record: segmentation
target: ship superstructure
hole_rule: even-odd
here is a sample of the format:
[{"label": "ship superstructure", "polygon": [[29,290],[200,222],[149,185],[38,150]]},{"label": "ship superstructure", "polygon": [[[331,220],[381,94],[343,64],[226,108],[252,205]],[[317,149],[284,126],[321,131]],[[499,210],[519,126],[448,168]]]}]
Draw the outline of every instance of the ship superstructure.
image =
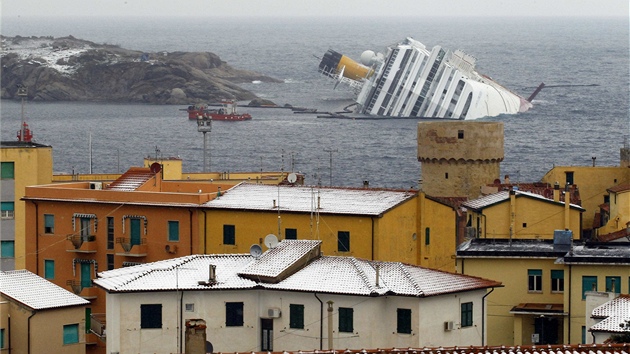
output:
[{"label": "ship superstructure", "polygon": [[384,117],[419,117],[467,120],[503,114],[513,114],[526,111],[532,107],[531,101],[534,95],[527,100],[497,83],[490,78],[475,71],[475,58],[459,50],[452,52],[446,50],[439,46],[435,46],[430,50],[423,44],[411,38],[407,38],[388,49],[386,55],[365,51],[361,56],[361,64],[332,50],[328,51],[320,63],[319,70],[322,74],[334,78],[355,88],[357,92],[355,113],[371,116]]}]

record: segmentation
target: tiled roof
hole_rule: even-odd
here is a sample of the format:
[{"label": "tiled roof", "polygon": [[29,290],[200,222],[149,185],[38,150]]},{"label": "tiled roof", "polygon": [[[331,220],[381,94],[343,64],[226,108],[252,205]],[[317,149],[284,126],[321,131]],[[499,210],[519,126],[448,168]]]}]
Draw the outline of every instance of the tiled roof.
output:
[{"label": "tiled roof", "polygon": [[141,186],[153,177],[155,176],[155,173],[151,172],[150,168],[132,167],[126,172],[113,182],[107,187],[108,190],[129,191],[135,190]]},{"label": "tiled roof", "polygon": [[610,192],[618,193],[628,191],[630,190],[630,184],[622,184],[606,189]]},{"label": "tiled roof", "polygon": [[[451,273],[395,262],[370,261],[351,257],[321,256],[303,263],[303,255],[308,255],[311,250],[319,247],[319,241],[297,240],[284,240],[278,245],[279,251],[269,250],[261,257],[257,259],[248,254],[230,255],[195,255],[101,272],[94,283],[110,292],[163,291],[179,289],[194,290],[246,289],[259,288],[290,291],[301,291],[372,296],[385,295],[397,295],[422,297],[502,286],[499,282],[470,276]],[[259,272],[267,276],[274,276],[293,266],[298,267],[285,278],[273,283],[260,281],[252,276]],[[211,264],[216,266],[216,283],[209,282],[209,268]],[[272,264],[270,271],[264,272],[264,268]],[[295,262],[288,262],[284,258]],[[377,269],[379,274],[377,283]]]},{"label": "tiled roof", "polygon": [[521,346],[484,346],[448,347],[403,348],[381,349],[333,350],[301,351],[284,351],[283,354],[630,354],[630,343],[624,343],[622,344],[598,344],[566,345],[543,345]]},{"label": "tiled roof", "polygon": [[[492,194],[476,199],[468,201],[463,203],[462,206],[475,210],[479,210],[508,200],[510,199],[509,191],[501,191],[496,193]],[[542,201],[561,204],[564,204],[564,202],[556,202],[552,199],[548,198],[538,194],[529,192],[516,190],[515,193],[515,197],[517,198],[522,196],[541,200]],[[582,207],[576,204],[570,204],[571,208],[576,208],[584,210]]]},{"label": "tiled roof", "polygon": [[313,256],[319,256],[319,247],[322,242],[317,240],[285,240],[274,248],[270,249],[254,262],[251,263],[238,273],[239,275],[253,277],[278,278],[297,262],[303,258],[303,264],[299,265],[304,265],[311,261]]},{"label": "tiled roof", "polygon": [[88,305],[90,302],[75,294],[54,284],[27,270],[17,270],[13,271],[0,271],[0,293],[32,309],[37,310],[49,309],[83,305]]},{"label": "tiled roof", "polygon": [[603,320],[589,328],[590,331],[613,332],[619,333],[628,332],[628,330],[623,330],[620,326],[620,324],[625,324],[630,318],[630,295],[622,294],[616,298],[605,303],[595,308],[592,312],[592,318],[600,318]]},{"label": "tiled roof", "polygon": [[330,214],[368,215],[380,215],[401,203],[410,199],[417,194],[412,191],[400,191],[373,189],[361,189],[318,187],[288,186],[277,186],[257,184],[242,183],[230,189],[219,197],[206,203],[205,207],[220,209],[231,209],[284,212],[316,212]]},{"label": "tiled roof", "polygon": [[630,239],[630,229],[628,228],[624,228],[624,229],[614,232],[607,234],[601,235],[597,235],[597,239],[602,242],[608,242],[624,238]]}]

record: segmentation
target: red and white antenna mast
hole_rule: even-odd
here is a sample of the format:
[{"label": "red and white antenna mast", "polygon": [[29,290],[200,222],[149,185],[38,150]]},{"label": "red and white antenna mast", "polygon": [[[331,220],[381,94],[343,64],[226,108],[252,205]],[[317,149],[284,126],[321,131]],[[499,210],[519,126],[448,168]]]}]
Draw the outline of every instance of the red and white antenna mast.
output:
[{"label": "red and white antenna mast", "polygon": [[21,99],[21,124],[20,129],[17,134],[18,141],[31,142],[33,136],[26,122],[25,113],[25,102],[27,95],[27,87],[23,85],[19,84],[17,94]]}]

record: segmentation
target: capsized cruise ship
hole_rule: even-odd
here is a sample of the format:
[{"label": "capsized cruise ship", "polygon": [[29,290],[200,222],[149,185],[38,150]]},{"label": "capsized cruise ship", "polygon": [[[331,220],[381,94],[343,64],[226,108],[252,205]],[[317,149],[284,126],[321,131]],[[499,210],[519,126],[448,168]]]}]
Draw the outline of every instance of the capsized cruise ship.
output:
[{"label": "capsized cruise ship", "polygon": [[355,114],[376,117],[414,117],[465,120],[524,112],[532,107],[531,101],[542,88],[542,83],[527,100],[497,83],[490,78],[475,71],[475,58],[459,50],[452,52],[446,50],[439,46],[435,46],[430,50],[423,44],[411,38],[407,38],[397,44],[388,48],[386,55],[368,50],[361,54],[361,64],[333,50],[326,52],[319,65],[319,72],[354,88],[357,93]]}]

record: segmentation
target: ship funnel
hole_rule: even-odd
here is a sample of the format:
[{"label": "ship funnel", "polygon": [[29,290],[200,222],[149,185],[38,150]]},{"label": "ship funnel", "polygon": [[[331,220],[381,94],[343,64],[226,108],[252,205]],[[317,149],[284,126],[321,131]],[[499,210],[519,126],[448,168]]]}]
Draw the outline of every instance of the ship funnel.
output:
[{"label": "ship funnel", "polygon": [[340,76],[353,80],[358,81],[369,77],[373,74],[373,70],[368,67],[357,62],[352,59],[333,50],[328,50],[324,55],[319,65],[319,72],[326,76],[337,79]]}]

